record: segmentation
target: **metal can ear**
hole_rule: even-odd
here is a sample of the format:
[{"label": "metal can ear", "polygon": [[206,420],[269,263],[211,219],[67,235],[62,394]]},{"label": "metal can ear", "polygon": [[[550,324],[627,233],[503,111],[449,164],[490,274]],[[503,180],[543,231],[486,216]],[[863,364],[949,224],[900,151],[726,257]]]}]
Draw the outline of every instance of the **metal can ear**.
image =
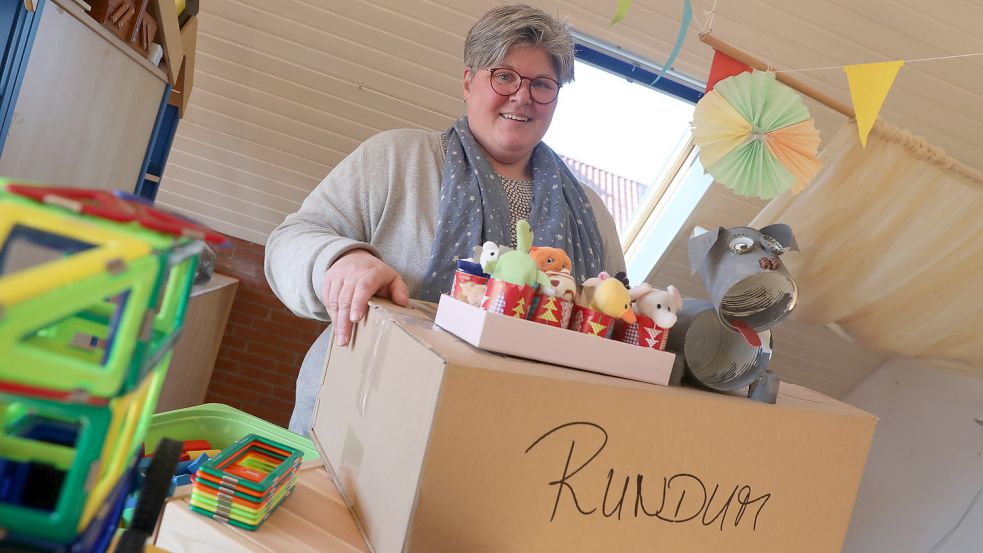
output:
[{"label": "metal can ear", "polygon": [[720,233],[724,231],[723,226],[716,229],[707,231],[703,233],[690,238],[688,244],[688,254],[690,262],[691,273],[695,274],[702,269],[709,251],[718,240]]},{"label": "metal can ear", "polygon": [[789,226],[781,223],[777,223],[761,228],[760,233],[771,237],[781,244],[785,250],[790,250],[799,251],[793,232]]}]

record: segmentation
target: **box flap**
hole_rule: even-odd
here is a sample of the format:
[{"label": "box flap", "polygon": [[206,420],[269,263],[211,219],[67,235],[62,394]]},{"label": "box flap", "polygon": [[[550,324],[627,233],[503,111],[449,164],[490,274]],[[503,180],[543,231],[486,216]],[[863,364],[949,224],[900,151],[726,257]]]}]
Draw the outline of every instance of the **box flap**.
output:
[{"label": "box flap", "polygon": [[[402,329],[426,320],[406,315],[394,307],[388,311],[374,306],[360,324],[348,346],[331,345],[312,423],[312,436],[343,498],[355,514],[360,528],[376,551],[400,551],[404,541],[417,497],[419,475],[423,465],[445,369],[445,361],[432,349]],[[364,497],[385,497],[385,508],[371,508],[364,505]],[[400,452],[397,460],[390,452]]]}]

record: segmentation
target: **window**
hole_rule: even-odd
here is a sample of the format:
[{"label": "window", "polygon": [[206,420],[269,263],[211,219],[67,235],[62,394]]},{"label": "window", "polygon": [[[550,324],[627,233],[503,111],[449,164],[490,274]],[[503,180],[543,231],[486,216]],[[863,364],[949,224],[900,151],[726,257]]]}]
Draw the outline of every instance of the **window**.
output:
[{"label": "window", "polygon": [[560,155],[574,174],[598,193],[614,217],[628,265],[629,278],[634,282],[643,280],[658,261],[711,182],[703,173],[691,142],[690,126],[696,101],[702,96],[703,85],[671,73],[654,83],[659,69],[580,35],[578,39],[575,82],[564,85],[551,127],[544,140]]}]

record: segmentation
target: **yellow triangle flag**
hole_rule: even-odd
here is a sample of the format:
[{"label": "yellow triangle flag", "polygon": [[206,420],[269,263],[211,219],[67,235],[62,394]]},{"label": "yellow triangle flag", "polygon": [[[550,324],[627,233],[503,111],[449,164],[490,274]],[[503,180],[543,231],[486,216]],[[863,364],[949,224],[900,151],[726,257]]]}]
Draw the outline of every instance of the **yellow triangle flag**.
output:
[{"label": "yellow triangle flag", "polygon": [[904,61],[896,61],[845,66],[844,71],[847,75],[861,143],[865,148],[868,135],[876,119],[884,101]]}]

